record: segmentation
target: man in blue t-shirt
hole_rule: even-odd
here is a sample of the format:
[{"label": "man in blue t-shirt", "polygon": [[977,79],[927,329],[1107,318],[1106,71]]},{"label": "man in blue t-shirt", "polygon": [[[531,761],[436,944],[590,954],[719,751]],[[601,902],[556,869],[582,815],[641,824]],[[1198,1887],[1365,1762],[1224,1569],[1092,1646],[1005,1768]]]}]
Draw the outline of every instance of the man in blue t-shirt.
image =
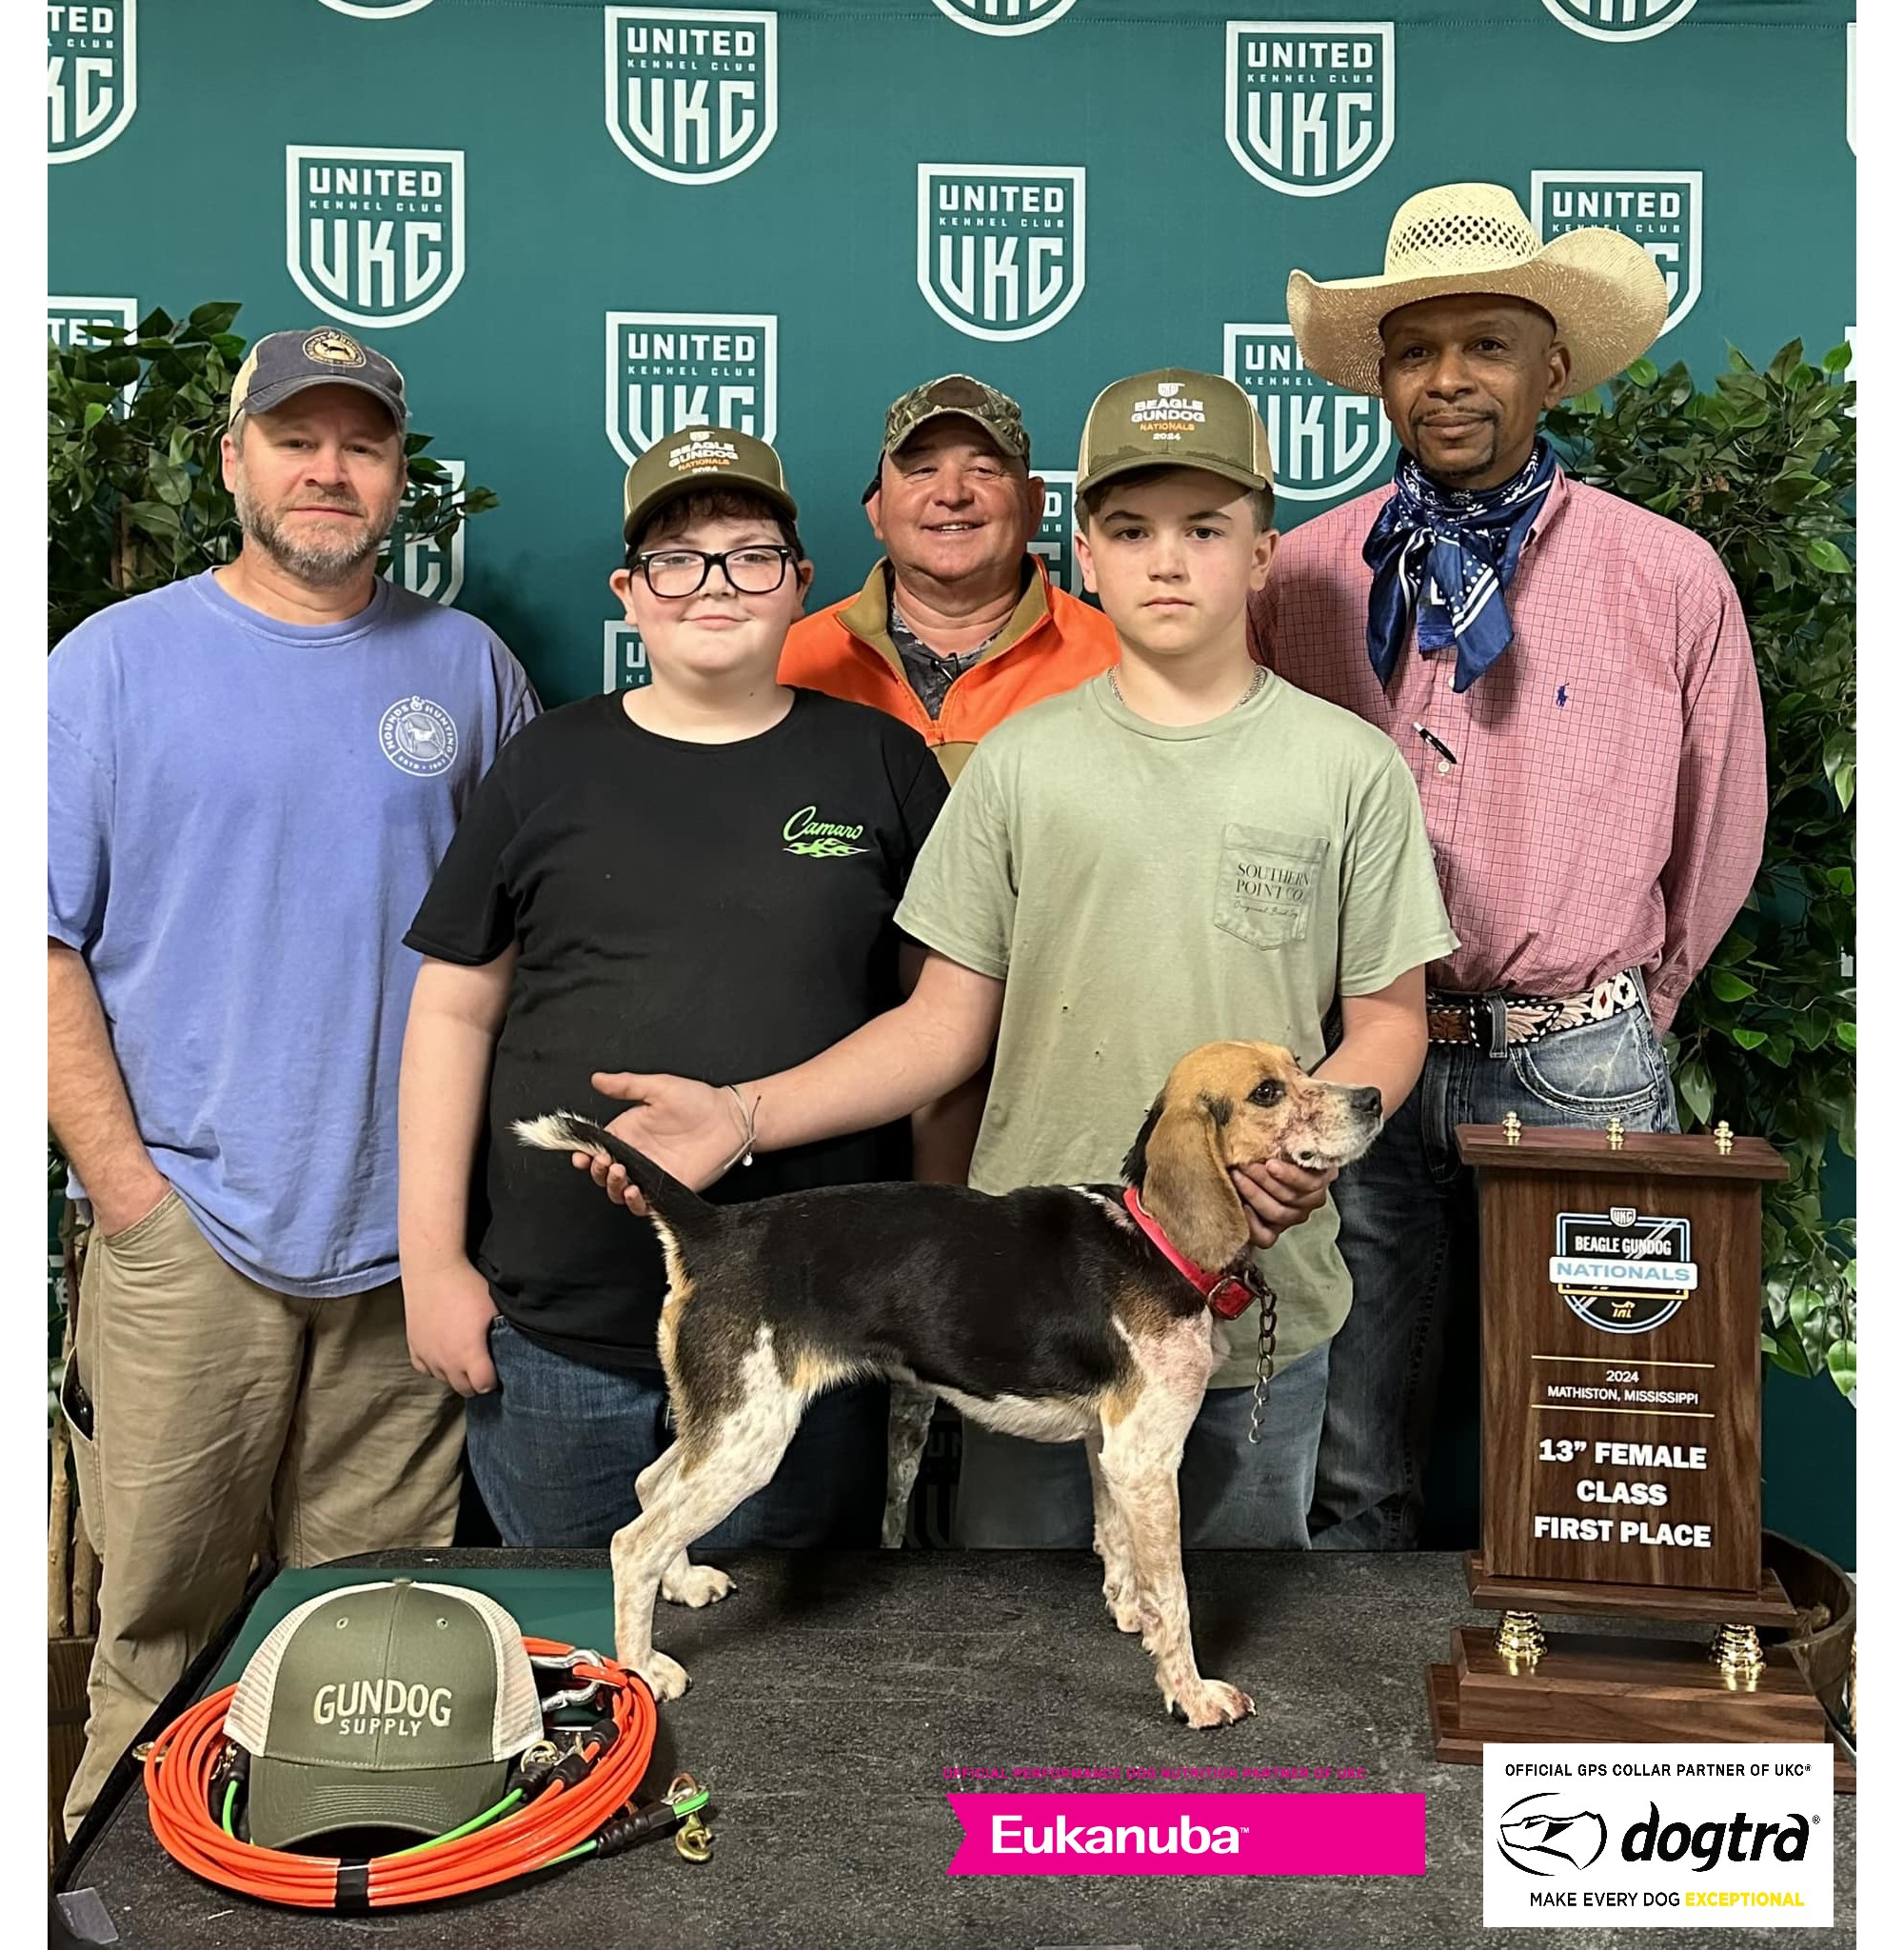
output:
[{"label": "man in blue t-shirt", "polygon": [[114,1761],[240,1597],[254,1549],[300,1565],[373,1548],[447,1544],[454,1528],[463,1432],[458,1397],[410,1363],[397,1273],[395,1081],[417,955],[401,940],[472,792],[504,741],[539,708],[526,673],[487,627],[378,579],[375,562],[406,486],[404,380],[387,358],[327,327],[261,339],[237,375],[222,460],[244,534],[233,563],[103,610],[67,636],[49,661],[49,1116],[92,1219],[67,1389],[84,1517],[104,1566],[86,1754],[65,1807],[69,1834],[91,1805]]}]

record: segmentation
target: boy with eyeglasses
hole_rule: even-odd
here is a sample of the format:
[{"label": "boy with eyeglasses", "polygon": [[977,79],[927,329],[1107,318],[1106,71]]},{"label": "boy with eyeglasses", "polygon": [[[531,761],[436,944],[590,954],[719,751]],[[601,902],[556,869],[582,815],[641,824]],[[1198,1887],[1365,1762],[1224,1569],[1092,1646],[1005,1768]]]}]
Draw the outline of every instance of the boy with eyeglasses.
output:
[{"label": "boy with eyeglasses", "polygon": [[[605,1120],[622,1106],[589,1087],[603,1065],[714,1079],[768,1072],[804,1061],[899,1002],[922,955],[902,944],[892,917],[947,786],[921,736],[881,711],[776,683],[781,646],[812,581],[779,458],[766,444],[732,429],[699,426],[656,444],[626,476],[624,563],[609,583],[646,647],[652,684],[551,710],[507,746],[477,792],[407,939],[423,953],[401,1073],[401,1245],[412,1359],[466,1397],[470,1468],[508,1545],[598,1547],[637,1514],[634,1477],[667,1445],[666,1391],[654,1342],[666,1274],[653,1235],[604,1203],[585,1178],[550,1170],[510,1138],[511,1121],[561,1104]],[[875,1544],[884,1494],[885,1385],[839,1390],[814,1408],[773,1482],[715,1533],[724,1545]],[[908,1175],[906,1126],[888,1124],[781,1151],[724,1180],[717,1201]]]}]

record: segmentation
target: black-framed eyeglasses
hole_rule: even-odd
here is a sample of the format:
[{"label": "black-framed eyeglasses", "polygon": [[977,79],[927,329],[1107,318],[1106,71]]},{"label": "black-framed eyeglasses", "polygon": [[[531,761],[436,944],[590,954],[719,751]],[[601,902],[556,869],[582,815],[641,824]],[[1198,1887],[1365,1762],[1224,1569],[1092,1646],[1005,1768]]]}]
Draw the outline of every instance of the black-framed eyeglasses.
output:
[{"label": "black-framed eyeglasses", "polygon": [[658,597],[675,599],[690,596],[702,588],[717,565],[737,593],[767,594],[783,586],[789,563],[796,559],[792,549],[783,545],[753,545],[718,553],[684,548],[664,549],[636,556],[629,566],[640,569],[651,592]]}]

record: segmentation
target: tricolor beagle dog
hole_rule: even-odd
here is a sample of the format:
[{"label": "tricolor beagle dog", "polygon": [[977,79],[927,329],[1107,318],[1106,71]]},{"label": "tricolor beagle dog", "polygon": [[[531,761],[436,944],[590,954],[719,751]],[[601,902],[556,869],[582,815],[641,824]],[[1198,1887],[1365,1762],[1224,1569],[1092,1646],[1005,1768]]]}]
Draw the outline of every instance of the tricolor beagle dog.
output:
[{"label": "tricolor beagle dog", "polygon": [[1255,1294],[1247,1224],[1228,1168],[1279,1157],[1316,1169],[1359,1157],[1381,1126],[1379,1091],[1315,1081],[1279,1045],[1230,1041],[1200,1046],[1175,1065],[1124,1162],[1124,1184],[1030,1187],[998,1197],[938,1183],[833,1187],[720,1206],[703,1201],[647,1158],[588,1122],[560,1111],[515,1126],[526,1144],[619,1161],[648,1203],[670,1279],[658,1333],[678,1439],[636,1482],[642,1514],[611,1540],[618,1657],[665,1701],[685,1690],[689,1675],[652,1644],[655,1595],[698,1607],[733,1588],[725,1572],[688,1562],[688,1547],[772,1478],[809,1401],[834,1384],[884,1376],[894,1384],[896,1440],[886,1542],[895,1542],[935,1396],[989,1428],[1043,1441],[1085,1443],[1105,1599],[1121,1631],[1140,1633],[1167,1704],[1200,1728],[1226,1724],[1255,1710],[1245,1693],[1199,1673],[1192,1649],[1180,1550],[1177,1479],[1184,1441],[1226,1345],[1215,1310],[1239,1311]]}]

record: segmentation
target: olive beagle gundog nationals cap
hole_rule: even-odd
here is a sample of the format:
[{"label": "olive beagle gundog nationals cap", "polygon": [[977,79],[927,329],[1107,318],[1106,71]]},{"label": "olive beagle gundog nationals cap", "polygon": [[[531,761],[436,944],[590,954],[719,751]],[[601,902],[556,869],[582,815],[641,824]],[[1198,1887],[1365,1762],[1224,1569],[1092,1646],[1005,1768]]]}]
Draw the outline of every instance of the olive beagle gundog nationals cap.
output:
[{"label": "olive beagle gundog nationals cap", "polygon": [[1164,368],[1121,380],[1101,391],[1087,414],[1081,445],[1075,493],[1081,498],[1105,481],[1142,468],[1164,466],[1204,469],[1250,489],[1273,488],[1273,463],[1266,428],[1246,393],[1228,378],[1185,368]]},{"label": "olive beagle gundog nationals cap", "polygon": [[401,1579],[333,1589],[296,1607],[270,1631],[245,1669],[227,1713],[226,1732],[250,1755],[248,1800],[249,1839],[256,1845],[278,1849],[339,1828],[392,1828],[434,1838],[483,1814],[504,1797],[510,1763],[543,1737],[543,1715],[530,1661],[515,1621],[496,1602],[473,1590]]},{"label": "olive beagle gundog nationals cap", "polygon": [[766,442],[738,430],[707,426],[686,428],[656,443],[629,468],[625,483],[624,542],[627,544],[650,516],[672,500],[696,492],[732,488],[759,495],[791,520],[798,520],[798,507],[788,489],[780,457]]},{"label": "olive beagle gundog nationals cap", "polygon": [[407,428],[404,376],[391,361],[344,330],[329,327],[307,330],[288,330],[269,334],[254,343],[236,374],[230,393],[228,426],[241,411],[253,414],[271,411],[304,391],[317,386],[345,385],[368,392],[387,409],[400,435]]}]

